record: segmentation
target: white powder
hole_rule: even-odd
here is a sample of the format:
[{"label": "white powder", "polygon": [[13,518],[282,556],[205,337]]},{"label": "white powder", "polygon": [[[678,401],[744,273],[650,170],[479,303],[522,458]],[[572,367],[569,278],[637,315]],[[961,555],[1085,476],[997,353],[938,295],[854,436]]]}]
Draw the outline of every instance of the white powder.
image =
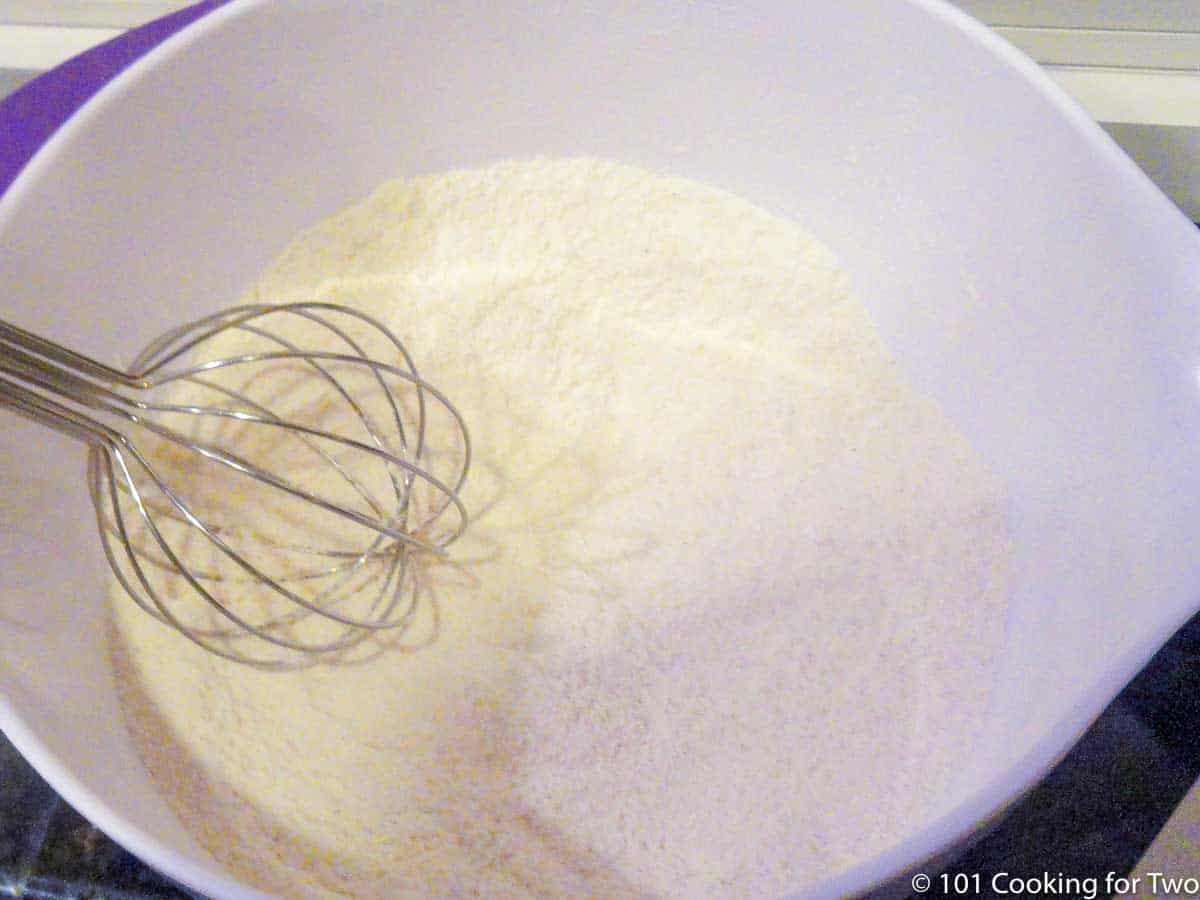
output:
[{"label": "white powder", "polygon": [[885,848],[945,805],[949,769],[968,752],[984,713],[1005,602],[1007,546],[998,486],[936,408],[907,387],[829,252],[795,226],[709,187],[597,161],[533,161],[388,184],[363,203],[303,234],[263,275],[251,295],[269,300],[322,299],[355,306],[382,318],[412,347],[421,371],[459,405],[476,439],[477,460],[466,499],[478,518],[455,553],[462,565],[430,571],[437,595],[404,641],[366,664],[274,674],[233,665],[201,652],[116,596],[114,641],[131,729],[154,776],[189,829],[221,862],[247,881],[289,897],[576,896],[760,897],[792,891]]}]

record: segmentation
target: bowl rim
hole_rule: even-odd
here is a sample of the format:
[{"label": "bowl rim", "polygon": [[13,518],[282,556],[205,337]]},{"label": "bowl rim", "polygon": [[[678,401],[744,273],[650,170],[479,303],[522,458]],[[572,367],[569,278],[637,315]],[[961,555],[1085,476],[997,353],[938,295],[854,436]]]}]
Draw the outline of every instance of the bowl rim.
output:
[{"label": "bowl rim", "polygon": [[[1129,680],[1189,617],[1182,613],[1166,621],[1142,643],[1110,662],[1102,677],[1080,694],[1080,700],[1015,763],[934,819],[881,852],[842,871],[817,881],[790,896],[805,898],[856,895],[920,871],[922,865],[961,844],[1035,786],[1065,754]],[[190,889],[229,898],[270,898],[210,865],[199,864],[113,811],[42,743],[4,695],[0,693],[0,728],[20,753],[67,802],[135,856]],[[1060,114],[1080,137],[1100,153],[1121,188],[1196,233],[1192,223],[1174,206],[1088,113],[1037,64],[983,24],[945,0],[904,0],[908,5],[962,34],[1018,75]],[[155,45],[106,82],[46,138],[0,196],[0,231],[46,169],[54,165],[62,148],[144,74],[225,24],[273,0],[231,0],[207,11]],[[1199,233],[1194,244],[1200,250]]]}]

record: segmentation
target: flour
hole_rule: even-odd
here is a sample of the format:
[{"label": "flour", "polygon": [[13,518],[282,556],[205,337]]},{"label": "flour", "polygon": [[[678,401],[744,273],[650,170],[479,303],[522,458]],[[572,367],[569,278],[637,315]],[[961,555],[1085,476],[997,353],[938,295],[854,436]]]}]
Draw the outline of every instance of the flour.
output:
[{"label": "flour", "polygon": [[984,712],[1005,603],[1007,546],[998,485],[934,406],[908,389],[830,253],[795,226],[709,187],[605,162],[527,161],[385,185],[367,200],[300,236],[252,287],[251,299],[317,299],[352,305],[383,319],[412,349],[423,374],[451,397],[472,429],[477,459],[465,499],[477,518],[447,564],[426,573],[434,591],[411,630],[368,662],[273,674],[229,664],[191,646],[116,596],[113,641],[130,729],[160,787],[196,839],[241,879],[289,897],[592,896],[762,897],[792,891],[884,849],[946,805],[949,772],[971,749]]}]

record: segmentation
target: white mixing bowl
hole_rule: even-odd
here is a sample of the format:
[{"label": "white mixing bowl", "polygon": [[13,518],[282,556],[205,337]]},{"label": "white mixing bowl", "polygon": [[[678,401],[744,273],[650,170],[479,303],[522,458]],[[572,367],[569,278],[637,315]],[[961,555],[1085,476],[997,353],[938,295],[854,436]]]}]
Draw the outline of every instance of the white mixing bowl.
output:
[{"label": "white mixing bowl", "polygon": [[[1200,237],[1120,151],[1028,61],[962,15],[933,0],[858,0],[740,5],[622,4],[273,3],[241,0],[190,26],[116,79],[54,136],[0,202],[0,279],[4,317],[117,363],[165,327],[234,301],[241,286],[297,232],[388,178],[529,155],[608,157],[713,183],[804,222],[836,250],[913,381],[935,397],[1008,483],[1017,549],[1017,584],[986,738],[963,769],[956,808],[883,854],[810,890],[821,897],[861,889],[956,841],[1037,779],[1200,600],[1199,515]],[[105,648],[105,571],[85,493],[81,448],[7,414],[0,419],[0,727],[64,797],[146,862],[216,898],[258,896],[223,873],[189,840],[146,776],[123,729]]]}]

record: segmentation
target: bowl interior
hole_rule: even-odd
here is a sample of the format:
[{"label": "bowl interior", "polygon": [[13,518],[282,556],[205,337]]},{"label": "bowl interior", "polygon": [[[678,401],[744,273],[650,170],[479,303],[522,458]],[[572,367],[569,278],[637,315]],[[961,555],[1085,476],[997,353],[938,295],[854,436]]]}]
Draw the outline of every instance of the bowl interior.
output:
[{"label": "bowl interior", "polygon": [[[1200,242],[1188,224],[1116,148],[1029,63],[951,9],[932,2],[877,0],[700,8],[670,3],[556,8],[530,2],[460,11],[437,4],[273,4],[233,2],[177,36],[116,80],[61,131],[0,201],[4,316],[118,364],[170,325],[235,301],[241,286],[300,229],[363,195],[384,178],[535,155],[607,157],[709,182],[800,220],[835,250],[913,382],[934,396],[1005,480],[1017,549],[1017,584],[987,736],[961,774],[958,808],[888,854],[820,889],[860,887],[942,845],[1042,772],[1194,605],[1198,562],[1190,549],[1200,488],[1191,444],[1200,430],[1196,400]],[[68,799],[147,860],[216,896],[244,894],[205,863],[144,776],[123,731],[104,649],[104,569],[84,488],[82,449],[6,415],[0,435],[0,623],[0,724]]]}]

